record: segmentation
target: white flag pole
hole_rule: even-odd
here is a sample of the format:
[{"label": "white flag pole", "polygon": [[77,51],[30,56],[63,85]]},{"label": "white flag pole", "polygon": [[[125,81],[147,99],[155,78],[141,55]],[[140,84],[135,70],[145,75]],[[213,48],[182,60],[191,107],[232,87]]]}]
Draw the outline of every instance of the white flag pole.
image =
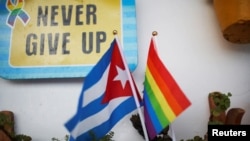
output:
[{"label": "white flag pole", "polygon": [[170,129],[172,141],[176,141],[176,138],[174,130],[171,124],[169,126],[169,131]]},{"label": "white flag pole", "polygon": [[114,30],[113,33],[115,35],[116,41],[117,41],[119,50],[121,54],[122,59],[123,59],[126,72],[129,78],[129,82],[131,87],[134,99],[136,104],[140,119],[144,134],[145,140],[148,141],[149,141],[149,140],[146,128],[145,123],[144,117],[141,110],[139,101],[137,97],[136,91],[134,85],[131,75],[131,74],[127,65],[126,60],[122,52],[121,46],[117,36],[117,31]]}]

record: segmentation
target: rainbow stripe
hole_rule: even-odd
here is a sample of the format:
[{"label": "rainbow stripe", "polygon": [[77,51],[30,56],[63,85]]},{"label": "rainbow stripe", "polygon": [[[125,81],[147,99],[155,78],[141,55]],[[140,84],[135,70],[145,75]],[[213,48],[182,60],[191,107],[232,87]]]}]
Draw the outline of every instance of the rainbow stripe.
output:
[{"label": "rainbow stripe", "polygon": [[24,1],[22,0],[17,0],[16,3],[17,4],[14,4],[10,1],[12,0],[7,0],[6,5],[7,3],[7,7],[10,12],[10,14],[9,14],[7,23],[12,27],[13,27],[17,17],[20,17],[21,21],[25,24],[27,23],[29,19],[29,15],[22,9],[24,5]]},{"label": "rainbow stripe", "polygon": [[162,62],[159,57],[156,51],[156,47],[154,41],[152,37],[149,49],[148,56],[146,71],[144,85],[144,112],[146,128],[147,128],[150,139],[153,139],[157,135],[172,122],[173,122],[176,117],[188,107],[192,104],[189,101],[176,82]]}]

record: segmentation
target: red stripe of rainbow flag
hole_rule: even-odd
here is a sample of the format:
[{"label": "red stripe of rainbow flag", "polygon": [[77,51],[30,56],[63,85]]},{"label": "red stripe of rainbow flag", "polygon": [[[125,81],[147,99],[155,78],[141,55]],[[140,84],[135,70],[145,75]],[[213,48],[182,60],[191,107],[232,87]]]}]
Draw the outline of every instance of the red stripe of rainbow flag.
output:
[{"label": "red stripe of rainbow flag", "polygon": [[155,47],[154,37],[152,37],[149,48],[147,64],[144,85],[144,112],[146,128],[147,128],[150,139],[152,139],[158,134],[172,122],[173,122],[176,117],[188,107],[191,105],[191,104],[172,76],[162,62],[159,57],[156,51],[156,45]]}]

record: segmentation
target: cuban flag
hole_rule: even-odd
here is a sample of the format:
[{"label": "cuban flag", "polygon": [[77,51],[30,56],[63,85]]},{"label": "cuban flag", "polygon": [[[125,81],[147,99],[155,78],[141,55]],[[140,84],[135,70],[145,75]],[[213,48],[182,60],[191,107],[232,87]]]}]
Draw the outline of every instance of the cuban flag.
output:
[{"label": "cuban flag", "polygon": [[118,43],[117,38],[115,38],[111,44],[110,48],[107,51],[99,61],[93,68],[86,77],[84,83],[81,94],[80,94],[77,112],[65,125],[65,126],[70,133],[70,141],[88,141],[93,140],[91,134],[95,136],[97,140],[101,138],[111,131],[115,124],[119,122],[122,118],[137,108],[134,97],[133,91],[136,91],[136,95],[139,96],[139,94],[126,63],[121,50]]}]

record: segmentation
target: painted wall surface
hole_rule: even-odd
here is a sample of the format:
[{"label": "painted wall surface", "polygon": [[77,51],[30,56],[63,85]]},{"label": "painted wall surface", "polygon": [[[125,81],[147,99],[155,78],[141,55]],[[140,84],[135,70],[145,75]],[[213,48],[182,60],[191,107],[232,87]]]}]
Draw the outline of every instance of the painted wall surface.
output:
[{"label": "painted wall surface", "polygon": [[[231,107],[239,107],[247,110],[242,120],[242,124],[250,124],[250,44],[240,45],[230,43],[223,38],[213,9],[211,0],[191,0],[187,1],[179,0],[136,0],[138,27],[138,47],[139,53],[137,69],[132,73],[141,92],[143,88],[144,72],[148,49],[152,31],[158,31],[157,41],[159,54],[165,64],[192,103],[192,105],[178,117],[172,124],[178,141],[182,139],[189,139],[196,135],[203,136],[207,130],[207,123],[209,115],[208,101],[207,100],[208,93],[215,91],[220,91],[225,93],[230,92],[233,94],[231,98]],[[79,95],[84,81],[83,77],[75,79],[51,79],[29,80],[19,80],[13,81],[0,79],[0,110],[12,110],[15,114],[15,129],[18,134],[23,134],[30,135],[34,141],[50,141],[52,137],[62,139],[68,133],[63,124],[75,113]],[[129,119],[131,115],[128,115],[117,124],[113,130],[115,133],[114,140],[121,141],[133,140],[140,141],[144,141],[133,127]]]}]

